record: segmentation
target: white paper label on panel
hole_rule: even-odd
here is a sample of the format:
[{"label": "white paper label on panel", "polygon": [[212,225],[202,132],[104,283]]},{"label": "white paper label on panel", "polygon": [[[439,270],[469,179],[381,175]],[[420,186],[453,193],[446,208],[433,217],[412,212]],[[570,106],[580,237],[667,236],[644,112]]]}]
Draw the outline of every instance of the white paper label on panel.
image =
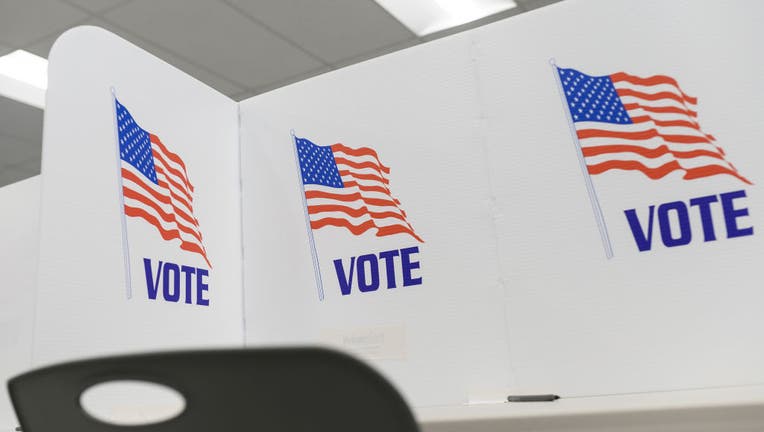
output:
[{"label": "white paper label on panel", "polygon": [[390,325],[375,327],[360,327],[349,330],[339,329],[325,330],[321,332],[321,339],[329,345],[352,352],[362,357],[377,360],[405,360],[407,355],[405,326],[401,325]]}]

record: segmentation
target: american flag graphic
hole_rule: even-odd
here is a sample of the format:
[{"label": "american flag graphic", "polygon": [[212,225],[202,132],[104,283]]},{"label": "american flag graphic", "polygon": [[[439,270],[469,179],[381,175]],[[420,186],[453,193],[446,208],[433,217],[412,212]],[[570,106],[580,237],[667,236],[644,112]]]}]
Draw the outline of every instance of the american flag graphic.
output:
[{"label": "american flag graphic", "polygon": [[304,138],[295,137],[295,142],[301,175],[304,187],[307,210],[312,230],[316,230],[329,226],[344,228],[357,236],[371,230],[379,237],[397,234],[406,234],[423,243],[423,241],[415,232],[408,220],[399,200],[392,196],[389,186],[390,168],[382,164],[376,152],[369,147],[351,148],[339,143],[328,146],[319,146]]},{"label": "american flag graphic", "polygon": [[119,101],[115,99],[118,133],[120,160],[124,202],[124,211],[126,216],[140,218],[154,226],[165,241],[177,243],[182,250],[200,255],[211,268],[199,226],[193,210],[193,186],[189,180],[185,164],[179,155],[169,150],[156,135],[150,133],[139,126],[130,113]]},{"label": "american flag graphic", "polygon": [[676,171],[681,172],[683,179],[689,180],[719,175],[732,176],[747,184],[752,184],[726,159],[724,150],[716,144],[716,139],[702,130],[698,122],[697,98],[686,94],[675,79],[661,75],[642,77],[620,72],[604,76],[591,76],[573,69],[557,68],[565,97],[589,174],[596,175],[611,170],[637,171],[654,180],[660,179]]}]

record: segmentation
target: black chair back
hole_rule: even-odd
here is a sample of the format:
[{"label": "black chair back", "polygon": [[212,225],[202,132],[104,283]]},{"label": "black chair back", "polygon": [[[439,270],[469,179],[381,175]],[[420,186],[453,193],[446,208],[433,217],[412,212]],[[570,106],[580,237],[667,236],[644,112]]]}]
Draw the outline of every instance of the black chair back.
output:
[{"label": "black chair back", "polygon": [[[174,352],[113,357],[71,362],[32,371],[11,379],[8,385],[13,404],[24,432],[107,432],[111,431],[160,432],[258,431],[269,432],[417,432],[418,428],[411,411],[399,393],[380,374],[356,359],[333,351],[315,348],[292,348]],[[82,392],[96,384],[116,380],[138,380],[158,383],[176,389],[186,400],[186,410],[173,419],[150,425],[122,426],[104,423],[88,415],[79,404]]]}]

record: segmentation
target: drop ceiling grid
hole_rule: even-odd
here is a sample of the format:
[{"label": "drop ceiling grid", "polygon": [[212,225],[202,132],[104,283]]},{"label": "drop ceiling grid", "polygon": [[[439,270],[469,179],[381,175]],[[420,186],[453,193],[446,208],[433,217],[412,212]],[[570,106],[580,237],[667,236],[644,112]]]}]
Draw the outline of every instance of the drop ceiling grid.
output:
[{"label": "drop ceiling grid", "polygon": [[[326,72],[483,24],[544,6],[561,0],[516,0],[518,8],[480,21],[424,37],[417,37],[373,0],[27,0],[0,0],[0,56],[19,48],[46,57],[54,41],[65,30],[78,25],[94,25],[102,27],[136,44],[234,99],[239,100]],[[0,186],[38,174],[40,158],[41,126],[27,121],[14,125],[0,121]],[[33,119],[42,114],[35,109],[18,107],[19,112]]]},{"label": "drop ceiling grid", "polygon": [[[51,45],[62,31],[73,26],[85,24],[102,26],[141,46],[230,96],[249,95],[272,89],[308,77],[419,43],[433,37],[419,38],[406,28],[373,0],[337,0],[327,1],[305,0],[257,0],[106,0],[3,0],[0,24],[0,52],[21,48],[46,56]],[[517,0],[518,6],[509,16],[557,1],[553,0]]]}]

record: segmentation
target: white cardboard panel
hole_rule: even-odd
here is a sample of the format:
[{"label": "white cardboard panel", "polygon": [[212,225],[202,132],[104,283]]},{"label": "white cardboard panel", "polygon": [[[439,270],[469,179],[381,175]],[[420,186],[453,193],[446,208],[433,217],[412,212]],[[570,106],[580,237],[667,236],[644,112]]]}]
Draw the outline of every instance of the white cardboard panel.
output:
[{"label": "white cardboard panel", "polygon": [[[753,186],[724,175],[689,181],[673,174],[654,182],[634,172],[612,171],[592,178],[617,255],[608,261],[605,256],[550,59],[595,76],[623,71],[641,76],[669,75],[699,100],[700,122],[704,129],[722,138],[729,160],[756,182],[755,166],[763,156],[755,142],[761,128],[756,120],[762,95],[756,84],[763,63],[750,55],[761,7],[731,8],[697,2],[652,2],[572,1],[326,75],[242,102],[242,154],[245,224],[245,267],[259,270],[245,276],[248,342],[338,342],[336,327],[322,334],[322,327],[343,324],[395,338],[390,326],[402,325],[406,332],[428,335],[408,343],[427,352],[402,364],[365,356],[391,375],[416,405],[495,398],[500,392],[469,372],[482,368],[505,393],[555,393],[571,396],[670,390],[762,382],[761,319],[756,307],[763,299],[756,281],[762,278],[755,262],[761,241],[757,235],[726,240],[719,205],[712,210],[719,241],[702,242],[699,215],[693,215],[696,242],[672,250],[657,244],[651,252],[637,253],[623,211],[743,189],[748,196],[735,204],[751,209],[740,226],[758,226],[759,199]],[[419,225],[436,239],[421,246],[433,278],[445,282],[403,306],[389,291],[319,301],[308,287],[313,286],[309,237],[298,230],[305,223],[300,201],[283,202],[284,196],[299,194],[288,130],[319,144],[370,145],[392,160],[394,189],[415,221],[420,204]],[[348,254],[356,240],[325,228],[314,233],[326,289],[337,291],[330,260]],[[476,214],[429,199],[437,188],[433,178]],[[393,322],[407,306],[418,310],[410,322]],[[473,297],[459,297],[453,292],[467,285]],[[422,329],[433,322],[450,336]],[[453,170],[453,154],[460,151],[461,170]],[[452,310],[437,306],[440,301],[460,303]],[[450,222],[450,243],[440,240]],[[436,357],[453,361],[449,365],[433,361]],[[504,303],[504,312],[494,310],[498,301]],[[469,351],[460,357],[442,354]],[[711,32],[706,23],[720,22]],[[395,302],[395,313],[385,308]]]},{"label": "white cardboard panel", "polygon": [[[94,27],[80,27],[63,34],[51,51],[44,137],[40,265],[34,359],[37,364],[110,353],[212,346],[241,346],[242,336],[237,104],[198,81],[114,35]],[[155,135],[185,162],[188,177],[193,185],[193,214],[198,220],[211,266],[196,254],[181,250],[177,240],[164,241],[156,228],[140,218],[126,217],[133,298],[127,299],[122,232],[122,209],[114,101],[110,88],[142,128]],[[154,274],[160,261],[209,270],[208,306],[164,301],[161,292],[156,300],[149,300],[143,258],[151,259]],[[178,280],[184,284],[185,273]]]},{"label": "white cardboard panel", "polygon": [[[504,340],[503,291],[499,282],[485,156],[480,142],[475,140],[480,123],[469,37],[460,37],[406,51],[349,68],[241,102],[245,289],[248,346],[266,343],[325,343],[357,354],[385,372],[415,405],[461,403],[494,395],[508,386],[507,352]],[[313,231],[326,298],[321,302],[317,294],[291,132],[322,146],[340,143],[353,148],[372,147],[390,170],[390,188],[408,214],[408,220],[425,242],[421,244],[404,234],[375,238],[373,230],[356,237],[343,228],[328,227]],[[418,245],[422,284],[360,293],[355,285],[351,294],[343,297],[332,261],[340,258],[347,266],[351,257]]]},{"label": "white cardboard panel", "polygon": [[[743,226],[759,226],[764,203],[755,190],[764,153],[758,151],[761,61],[752,56],[764,7],[733,8],[696,2],[571,1],[337,71],[236,104],[114,36],[88,27],[70,32],[53,48],[45,134],[42,234],[35,361],[41,363],[101,353],[241,343],[244,308],[246,345],[325,344],[355,353],[383,371],[416,407],[500,400],[508,393],[554,393],[577,396],[751,384],[763,381],[761,340],[759,234],[727,240],[719,206],[712,208],[718,240],[703,243],[698,213],[691,216],[695,241],[685,247],[665,248],[655,233],[651,252],[637,252],[623,210],[745,189]],[[662,74],[675,77],[686,92],[699,97],[699,121],[753,185],[720,176],[688,181],[674,174],[651,181],[634,172],[610,171],[592,178],[616,256],[606,259],[550,59],[554,56],[558,64],[597,76],[623,71],[642,76]],[[209,309],[147,300],[141,254],[182,264],[203,265],[198,259],[157,238],[152,226],[128,217],[134,297],[126,300],[111,87],[141,125],[183,155],[196,188],[194,205],[212,262]],[[323,147],[337,143],[353,148],[372,148],[390,169],[390,187],[423,243],[404,234],[381,237],[330,227],[308,232],[292,132]],[[334,261],[416,246],[422,284],[360,293],[354,284],[349,295],[342,295]],[[314,243],[325,299],[319,297],[310,242]]]},{"label": "white cardboard panel", "polygon": [[[502,272],[507,283],[508,336],[517,377],[516,392],[550,392],[568,396],[653,391],[748,384],[764,382],[764,351],[760,344],[764,322],[758,306],[764,299],[761,287],[762,267],[756,263],[764,249],[764,239],[758,230],[764,221],[764,202],[758,190],[764,153],[760,146],[763,63],[750,42],[764,37],[758,22],[764,15],[761,5],[734,6],[709,2],[652,2],[572,1],[474,31],[479,51],[481,104],[486,115],[485,137],[491,144],[492,187],[498,197],[497,216]],[[606,259],[557,84],[549,60],[554,58],[560,67],[570,67],[595,76],[624,72],[640,76],[665,75],[675,78],[685,92],[698,98],[698,120],[704,131],[714,135],[730,161],[755,184],[750,186],[728,175],[685,181],[678,171],[655,181],[635,171],[610,171],[592,177],[614,249],[614,258]],[[651,251],[638,252],[623,210],[636,208],[646,224],[648,206],[745,189],[747,197],[735,201],[737,207],[747,207],[751,215],[739,218],[740,226],[754,226],[754,236],[727,239],[720,203],[711,205],[717,241],[704,242],[698,209],[690,207],[693,241],[685,247],[663,247],[656,225]],[[506,40],[535,41],[506,51]]]},{"label": "white cardboard panel", "polygon": [[4,384],[7,379],[28,370],[31,366],[34,302],[39,238],[38,234],[39,216],[40,177],[37,176],[0,188],[0,259],[3,282],[0,288],[0,360],[0,382],[4,383],[0,396],[0,430],[12,430],[18,425]]}]

